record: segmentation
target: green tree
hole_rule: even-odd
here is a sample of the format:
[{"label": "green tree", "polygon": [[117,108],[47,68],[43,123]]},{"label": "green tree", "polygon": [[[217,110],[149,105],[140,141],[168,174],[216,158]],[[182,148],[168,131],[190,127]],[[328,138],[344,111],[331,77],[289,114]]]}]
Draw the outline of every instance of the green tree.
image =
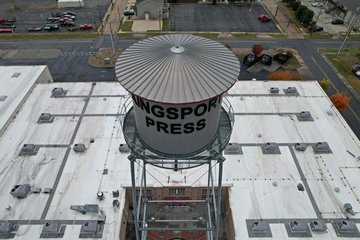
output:
[{"label": "green tree", "polygon": [[300,2],[296,1],[292,3],[291,6],[293,11],[296,11],[299,7],[301,5]]},{"label": "green tree", "polygon": [[330,89],[331,85],[330,81],[327,79],[323,79],[318,81],[323,90],[326,91]]},{"label": "green tree", "polygon": [[300,5],[295,14],[296,14],[297,19],[300,21],[302,20],[303,16],[304,13],[307,8],[306,6]]},{"label": "green tree", "polygon": [[314,16],[314,12],[312,10],[308,9],[307,8],[304,12],[302,22],[305,26],[309,25],[309,24],[312,20]]}]

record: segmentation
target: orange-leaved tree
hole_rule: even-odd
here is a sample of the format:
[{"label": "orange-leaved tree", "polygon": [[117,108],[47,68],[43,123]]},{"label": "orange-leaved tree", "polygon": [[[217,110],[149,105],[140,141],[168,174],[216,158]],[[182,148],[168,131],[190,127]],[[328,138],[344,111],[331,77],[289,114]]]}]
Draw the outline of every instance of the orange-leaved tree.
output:
[{"label": "orange-leaved tree", "polygon": [[268,80],[302,80],[304,79],[304,75],[295,71],[283,70],[278,70],[280,71],[275,71],[270,74],[269,73]]},{"label": "orange-leaved tree", "polygon": [[338,92],[330,97],[330,98],[332,102],[338,110],[340,113],[344,112],[349,105],[350,99],[351,99],[350,97],[345,94],[347,93],[342,92]]},{"label": "orange-leaved tree", "polygon": [[263,45],[258,44],[254,44],[252,47],[251,51],[253,52],[255,56],[259,56],[262,52],[264,49],[262,46]]}]

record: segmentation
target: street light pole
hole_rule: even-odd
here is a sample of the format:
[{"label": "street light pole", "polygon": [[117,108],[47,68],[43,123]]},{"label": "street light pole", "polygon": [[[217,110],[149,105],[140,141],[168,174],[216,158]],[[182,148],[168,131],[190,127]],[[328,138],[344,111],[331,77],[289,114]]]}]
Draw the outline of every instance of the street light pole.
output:
[{"label": "street light pole", "polygon": [[113,37],[112,29],[111,22],[109,22],[110,30],[110,34],[112,46],[113,53],[115,56],[115,51]]},{"label": "street light pole", "polygon": [[311,31],[310,35],[312,35],[315,28],[319,19],[321,13],[324,5],[325,5],[327,1],[325,1],[323,5],[321,5],[320,9],[314,24],[312,28],[311,27]]},{"label": "street light pole", "polygon": [[341,44],[338,49],[337,53],[335,54],[338,55],[341,51],[341,50],[343,47],[347,39],[351,32],[356,21],[359,16],[360,12],[360,8],[357,8],[356,13],[356,14],[353,19],[343,40]]}]

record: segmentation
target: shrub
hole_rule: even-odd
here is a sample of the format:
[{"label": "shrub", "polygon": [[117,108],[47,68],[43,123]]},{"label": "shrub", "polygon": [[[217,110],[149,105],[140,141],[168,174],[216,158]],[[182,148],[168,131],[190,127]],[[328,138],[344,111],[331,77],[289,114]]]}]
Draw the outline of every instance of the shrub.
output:
[{"label": "shrub", "polygon": [[331,86],[330,81],[327,79],[323,79],[318,81],[322,89],[325,91],[329,90]]},{"label": "shrub", "polygon": [[268,80],[302,80],[304,79],[304,75],[299,73],[295,71],[283,70],[278,70],[280,71],[275,71],[270,74],[269,73]]},{"label": "shrub", "polygon": [[287,50],[286,53],[286,55],[290,58],[294,56],[294,55],[293,51],[289,50]]},{"label": "shrub", "polygon": [[301,21],[304,15],[303,15],[305,11],[307,8],[306,6],[300,5],[296,12],[296,16],[299,21]]},{"label": "shrub", "polygon": [[252,47],[251,51],[253,52],[255,56],[257,56],[261,54],[264,49],[262,46],[263,45],[258,44],[254,44]]},{"label": "shrub", "polygon": [[293,11],[296,11],[299,7],[301,5],[300,2],[296,1],[297,2],[293,2],[291,5]]},{"label": "shrub", "polygon": [[350,99],[351,99],[350,97],[345,94],[347,93],[342,92],[341,93],[337,93],[331,96],[330,98],[332,102],[341,114],[342,113],[343,113],[349,105]]}]

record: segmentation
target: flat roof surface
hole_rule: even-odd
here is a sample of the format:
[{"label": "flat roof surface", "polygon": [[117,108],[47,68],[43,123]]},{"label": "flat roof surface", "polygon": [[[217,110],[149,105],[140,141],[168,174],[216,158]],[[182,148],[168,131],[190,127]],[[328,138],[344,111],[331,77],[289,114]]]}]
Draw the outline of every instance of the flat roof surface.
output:
[{"label": "flat roof surface", "polygon": [[[227,96],[234,108],[235,124],[230,142],[238,144],[243,153],[225,154],[223,182],[229,189],[229,198],[237,239],[248,239],[251,234],[251,222],[262,219],[269,226],[273,239],[294,239],[287,230],[290,220],[325,220],[329,230],[320,233],[312,232],[308,239],[340,239],[331,221],[348,218],[359,228],[360,168],[360,142],[316,82],[260,81],[242,81],[236,83]],[[95,84],[89,83],[65,83],[37,84],[17,115],[0,139],[0,220],[12,220],[20,226],[15,233],[14,239],[38,239],[46,222],[54,219],[66,225],[63,238],[77,239],[81,230],[81,225],[88,221],[97,221],[107,215],[101,239],[118,239],[125,198],[125,187],[131,186],[128,153],[119,153],[119,145],[125,143],[120,126],[120,110],[128,95],[119,83],[100,82]],[[146,178],[149,187],[177,186],[207,187],[206,166],[176,172],[149,166],[148,170],[152,177]],[[15,184],[28,184],[42,190],[39,194],[31,193],[24,199],[16,199],[9,193]],[[82,214],[70,209],[70,205],[80,205],[97,204],[102,212]],[[36,144],[38,154],[30,156],[19,155],[23,144]],[[52,123],[37,123],[39,115],[44,112],[49,112],[55,117]],[[61,87],[68,91],[66,96],[55,98],[50,96],[54,87]],[[114,209],[112,191],[119,189],[120,209]],[[279,152],[262,152],[269,141],[279,147]],[[317,153],[314,148],[318,142],[328,143],[329,149]],[[83,153],[74,152],[73,145],[84,142],[87,150]],[[356,216],[351,215],[344,210],[344,203],[351,203]],[[304,143],[307,150],[299,151],[294,148],[295,143]],[[302,111],[310,111],[310,118],[299,118]],[[99,201],[96,195],[101,190],[105,195],[105,200]],[[270,87],[279,87],[279,94],[270,94]],[[284,92],[289,87],[295,87],[297,91],[290,94]],[[298,191],[298,183],[303,185],[304,191]],[[51,193],[43,193],[46,188],[52,188]],[[358,238],[355,232],[351,237]]]},{"label": "flat roof surface", "polygon": [[237,57],[227,48],[223,45],[213,40],[189,34],[169,34],[146,39],[140,41],[127,48],[118,58],[115,69],[117,79],[123,87],[133,94],[151,101],[164,103],[177,104],[200,102],[217,96],[225,92],[236,82],[240,72],[240,63]]},{"label": "flat roof surface", "polygon": [[0,134],[4,126],[5,126],[9,119],[31,89],[37,80],[40,75],[44,70],[47,66],[0,66],[1,77],[0,80]]}]

